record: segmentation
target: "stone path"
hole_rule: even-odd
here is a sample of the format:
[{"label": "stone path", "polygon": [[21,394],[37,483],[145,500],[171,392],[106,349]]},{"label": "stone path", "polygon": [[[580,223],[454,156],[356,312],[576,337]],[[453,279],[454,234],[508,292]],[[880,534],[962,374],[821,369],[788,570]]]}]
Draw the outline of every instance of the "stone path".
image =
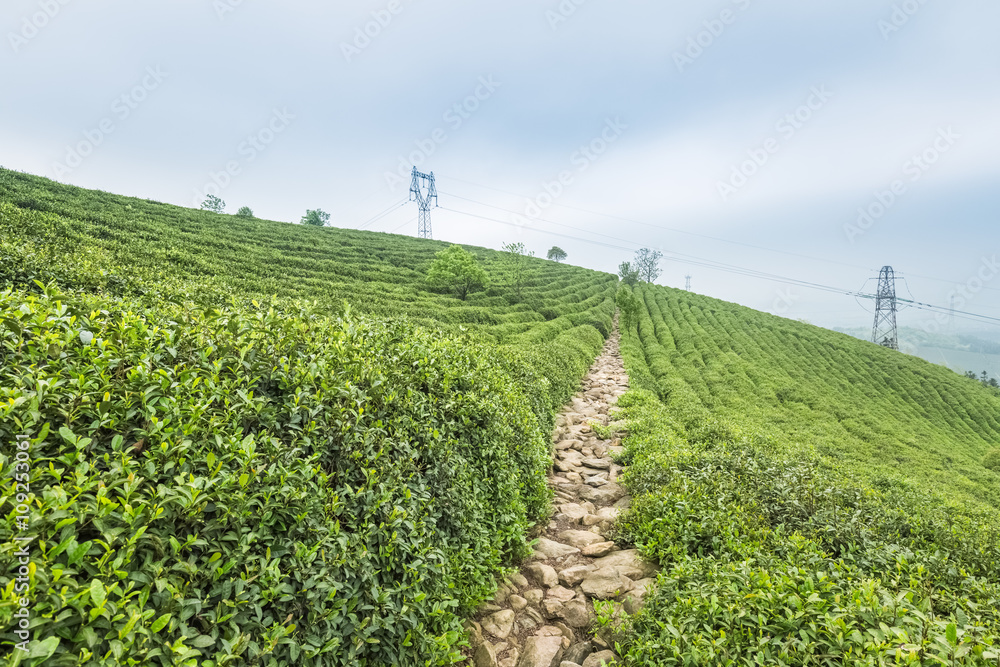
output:
[{"label": "stone path", "polygon": [[613,439],[601,439],[590,424],[608,425],[610,405],[629,388],[619,349],[616,330],[583,382],[582,389],[557,419],[554,437],[555,461],[548,479],[555,492],[554,516],[539,538],[534,556],[498,592],[491,604],[486,604],[468,625],[474,651],[474,667],[596,667],[616,657],[604,638],[590,635],[595,618],[593,600],[613,600],[623,604],[626,613],[634,613],[640,606],[647,587],[655,581],[656,566],[642,560],[634,550],[620,550],[607,537],[619,510],[628,507],[629,500],[617,480],[622,468],[611,461],[610,455],[621,449],[621,441],[611,433]]}]

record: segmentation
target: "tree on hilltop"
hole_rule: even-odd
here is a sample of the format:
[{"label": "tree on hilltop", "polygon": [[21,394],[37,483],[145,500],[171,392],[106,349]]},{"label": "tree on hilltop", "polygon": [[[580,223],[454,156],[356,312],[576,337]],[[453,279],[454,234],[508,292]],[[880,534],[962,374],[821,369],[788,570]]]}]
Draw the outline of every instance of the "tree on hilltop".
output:
[{"label": "tree on hilltop", "polygon": [[564,250],[557,246],[553,246],[547,253],[547,259],[554,261],[558,263],[566,259],[568,255]]},{"label": "tree on hilltop", "polygon": [[330,214],[325,212],[321,209],[317,209],[315,210],[307,210],[306,214],[301,220],[301,224],[312,226],[324,227],[329,222]]},{"label": "tree on hilltop", "polygon": [[502,246],[503,253],[499,262],[499,270],[502,282],[507,286],[514,302],[520,302],[523,298],[523,290],[530,278],[530,270],[529,259],[534,256],[534,252],[527,252],[524,243],[509,243]]},{"label": "tree on hilltop", "polygon": [[621,324],[623,329],[627,331],[637,324],[642,303],[639,298],[635,295],[630,286],[623,285],[617,290],[615,301],[621,315]]},{"label": "tree on hilltop", "polygon": [[237,217],[250,219],[254,218],[254,214],[251,208],[247,206],[242,206],[236,214]]},{"label": "tree on hilltop", "polygon": [[458,245],[452,246],[435,254],[436,258],[430,267],[426,279],[427,284],[431,287],[453,291],[460,299],[465,300],[468,294],[483,288],[486,283],[486,274],[477,261],[476,256]]},{"label": "tree on hilltop", "polygon": [[637,269],[633,267],[631,263],[626,261],[620,264],[618,270],[618,275],[622,282],[630,286],[634,286],[639,280],[639,273]]},{"label": "tree on hilltop", "polygon": [[201,205],[201,209],[217,213],[224,213],[226,202],[217,196],[209,194]]},{"label": "tree on hilltop", "polygon": [[663,256],[662,252],[647,248],[643,248],[637,252],[635,258],[635,268],[638,272],[639,278],[649,283],[653,283],[662,273],[659,264]]}]

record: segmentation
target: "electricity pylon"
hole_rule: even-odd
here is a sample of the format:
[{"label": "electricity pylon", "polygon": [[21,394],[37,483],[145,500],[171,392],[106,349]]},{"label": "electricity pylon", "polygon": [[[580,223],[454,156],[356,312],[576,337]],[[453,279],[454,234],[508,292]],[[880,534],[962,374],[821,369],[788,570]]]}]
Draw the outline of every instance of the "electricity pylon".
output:
[{"label": "electricity pylon", "polygon": [[[418,238],[432,239],[430,210],[432,199],[436,207],[438,198],[434,174],[423,174],[414,166],[412,173],[412,179],[410,193],[410,201],[417,201],[420,211],[419,215]],[[425,196],[423,186],[426,181],[427,191]]]},{"label": "electricity pylon", "polygon": [[877,344],[898,351],[897,312],[897,305],[894,272],[892,266],[886,266],[881,269],[876,297],[876,307],[872,341]]},{"label": "electricity pylon", "polygon": [[686,276],[686,281],[685,290],[690,292],[691,290],[691,282],[692,278],[691,274]]}]

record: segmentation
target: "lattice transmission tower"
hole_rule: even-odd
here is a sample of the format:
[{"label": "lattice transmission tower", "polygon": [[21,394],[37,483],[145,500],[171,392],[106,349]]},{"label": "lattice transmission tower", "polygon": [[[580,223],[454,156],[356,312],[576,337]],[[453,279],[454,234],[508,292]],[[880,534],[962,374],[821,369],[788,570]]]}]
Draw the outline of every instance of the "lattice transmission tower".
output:
[{"label": "lattice transmission tower", "polygon": [[[410,201],[416,201],[419,206],[418,238],[432,239],[431,219],[430,212],[432,199],[435,207],[438,203],[438,197],[434,173],[426,174],[419,172],[415,166],[412,172],[412,179],[410,191]],[[426,183],[426,195],[423,191]]]},{"label": "lattice transmission tower", "polygon": [[890,266],[886,266],[881,269],[876,297],[876,306],[872,342],[898,351],[897,313],[898,309],[896,295],[894,269]]},{"label": "lattice transmission tower", "polygon": [[692,275],[687,275],[686,278],[685,290],[690,292],[692,284],[691,283],[692,279]]}]

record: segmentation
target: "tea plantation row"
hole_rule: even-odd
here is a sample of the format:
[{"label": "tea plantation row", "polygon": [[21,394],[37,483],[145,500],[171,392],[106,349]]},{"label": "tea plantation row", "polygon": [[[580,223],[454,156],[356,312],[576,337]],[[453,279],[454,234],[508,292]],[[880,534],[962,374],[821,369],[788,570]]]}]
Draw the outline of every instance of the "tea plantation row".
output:
[{"label": "tea plantation row", "polygon": [[[461,659],[461,619],[494,591],[496,578],[526,550],[526,530],[549,510],[546,482],[553,411],[569,397],[611,330],[615,277],[538,260],[522,302],[511,303],[500,285],[462,301],[424,289],[422,275],[443,244],[381,234],[314,228],[212,214],[64,186],[0,169],[0,495],[6,521],[0,527],[0,641],[16,665],[440,665]],[[31,537],[28,589],[19,587],[16,535]],[[30,654],[16,649],[22,601],[30,614]],[[17,436],[28,438],[28,461],[18,460]],[[479,248],[480,259],[491,271],[498,255]]]},{"label": "tea plantation row", "polygon": [[635,498],[620,526],[620,535],[663,566],[658,588],[643,611],[618,636],[626,665],[996,665],[1000,659],[1000,475],[981,465],[986,454],[1000,443],[1000,401],[986,388],[941,367],[838,334],[696,295],[660,287],[640,286],[634,290],[641,303],[634,327],[624,332],[622,347],[634,389],[621,400],[622,416],[628,423],[626,485]]}]

